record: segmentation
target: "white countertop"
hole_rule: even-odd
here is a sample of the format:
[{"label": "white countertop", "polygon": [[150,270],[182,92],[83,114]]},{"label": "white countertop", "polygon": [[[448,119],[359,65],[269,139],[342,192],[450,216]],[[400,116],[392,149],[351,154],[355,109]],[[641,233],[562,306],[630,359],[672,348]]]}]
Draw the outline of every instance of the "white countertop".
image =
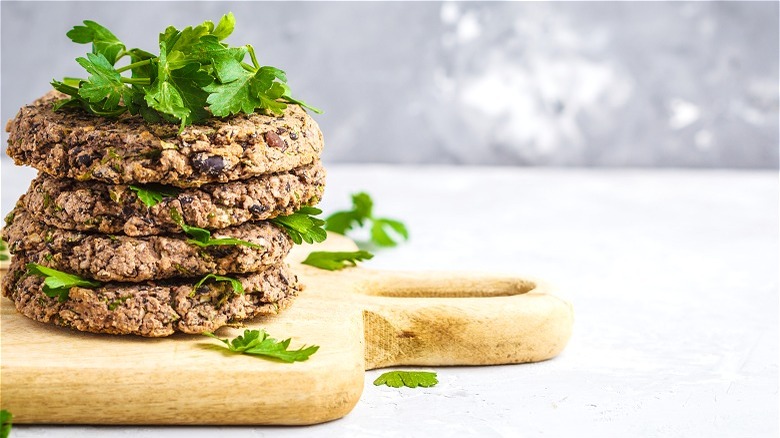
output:
[{"label": "white countertop", "polygon": [[[415,436],[527,436],[630,437],[634,436],[769,437],[778,436],[778,223],[778,172],[671,170],[583,170],[514,168],[349,166],[330,165],[327,194],[322,206],[326,213],[349,206],[349,193],[364,190],[374,195],[377,214],[403,219],[410,228],[412,240],[398,248],[382,251],[366,265],[375,268],[418,270],[470,270],[534,275],[557,285],[557,294],[573,302],[575,310],[574,336],[562,354],[549,362],[513,366],[437,368],[440,385],[427,389],[374,387],[371,382],[381,371],[367,372],[364,394],[354,411],[339,421],[303,428],[227,427],[103,427],[15,426],[11,437],[179,437],[354,436],[398,437]],[[3,160],[2,207],[7,213],[31,177]]]}]

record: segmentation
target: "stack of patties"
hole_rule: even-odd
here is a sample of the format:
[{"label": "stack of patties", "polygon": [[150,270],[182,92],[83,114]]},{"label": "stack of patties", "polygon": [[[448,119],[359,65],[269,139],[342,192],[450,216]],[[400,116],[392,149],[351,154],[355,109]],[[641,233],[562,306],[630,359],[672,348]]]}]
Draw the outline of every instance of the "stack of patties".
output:
[{"label": "stack of patties", "polygon": [[31,319],[91,332],[163,337],[177,332],[200,333],[262,314],[273,314],[288,306],[302,288],[284,260],[293,245],[290,235],[296,232],[284,226],[301,208],[319,203],[324,190],[325,172],[319,159],[324,140],[316,123],[299,105],[289,105],[282,116],[240,115],[226,119],[209,119],[205,124],[188,126],[179,134],[177,124],[147,124],[139,117],[102,118],[76,110],[52,111],[52,103],[63,96],[52,93],[25,107],[8,124],[8,154],[19,164],[34,166],[40,173],[6,219],[3,235],[13,256],[9,273],[3,277],[2,294],[14,301],[18,311]]}]

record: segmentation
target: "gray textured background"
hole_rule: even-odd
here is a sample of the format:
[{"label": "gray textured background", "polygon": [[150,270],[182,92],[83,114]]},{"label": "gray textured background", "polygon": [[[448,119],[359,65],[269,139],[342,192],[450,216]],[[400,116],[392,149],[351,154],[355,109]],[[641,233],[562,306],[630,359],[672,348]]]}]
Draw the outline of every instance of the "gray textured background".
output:
[{"label": "gray textured background", "polygon": [[181,27],[233,11],[238,19],[237,31],[228,42],[255,44],[262,62],[286,69],[294,94],[327,110],[317,118],[326,136],[326,161],[336,162],[446,163],[575,166],[652,166],[778,168],[778,2],[673,3],[669,2],[548,3],[81,3],[2,3],[2,119],[13,117],[17,108],[44,93],[51,78],[82,74],[74,60],[89,48],[69,42],[64,33],[85,18],[101,22],[129,45],[156,51],[156,34],[170,24]]}]

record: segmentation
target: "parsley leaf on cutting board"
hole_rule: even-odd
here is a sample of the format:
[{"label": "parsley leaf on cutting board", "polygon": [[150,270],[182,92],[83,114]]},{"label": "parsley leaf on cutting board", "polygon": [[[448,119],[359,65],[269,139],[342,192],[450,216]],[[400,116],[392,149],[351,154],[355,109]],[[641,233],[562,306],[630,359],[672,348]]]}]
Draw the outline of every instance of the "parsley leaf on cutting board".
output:
[{"label": "parsley leaf on cutting board", "polygon": [[270,337],[265,330],[250,330],[246,329],[243,334],[235,338],[231,341],[227,339],[221,339],[209,331],[202,334],[218,340],[225,344],[231,352],[239,353],[277,359],[289,363],[306,360],[318,350],[320,346],[304,346],[296,350],[289,350],[290,338],[280,341]]}]

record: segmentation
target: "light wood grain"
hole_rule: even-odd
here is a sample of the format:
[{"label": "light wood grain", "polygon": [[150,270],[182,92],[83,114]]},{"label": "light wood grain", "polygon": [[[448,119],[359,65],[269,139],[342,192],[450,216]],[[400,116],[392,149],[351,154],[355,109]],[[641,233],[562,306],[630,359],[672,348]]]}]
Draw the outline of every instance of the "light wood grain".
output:
[{"label": "light wood grain", "polygon": [[[0,405],[14,413],[17,423],[158,424],[312,424],[344,417],[359,400],[364,383],[364,370],[399,365],[484,365],[529,362],[548,359],[560,353],[571,335],[573,316],[571,305],[549,294],[546,286],[534,279],[445,273],[375,271],[359,268],[330,272],[298,264],[313,247],[298,247],[288,259],[307,288],[289,309],[277,316],[253,320],[247,328],[264,328],[276,338],[292,337],[294,347],[306,344],[320,345],[320,350],[305,363],[284,364],[228,353],[208,337],[181,335],[160,339],[86,334],[34,322],[17,314],[9,300],[3,299],[0,321]],[[355,243],[333,234],[317,250],[352,250]],[[232,337],[242,329],[224,328],[217,334]]]}]

